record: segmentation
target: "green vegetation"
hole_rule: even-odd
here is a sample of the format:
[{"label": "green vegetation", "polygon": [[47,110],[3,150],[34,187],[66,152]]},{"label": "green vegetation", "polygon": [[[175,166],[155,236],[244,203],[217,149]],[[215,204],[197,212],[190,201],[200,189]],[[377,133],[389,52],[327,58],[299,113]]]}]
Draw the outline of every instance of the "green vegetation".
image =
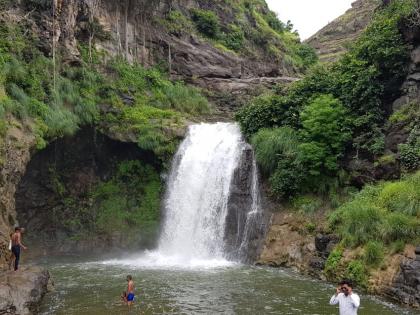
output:
[{"label": "green vegetation", "polygon": [[[406,243],[417,244],[420,240],[420,171],[400,181],[383,183],[373,186],[367,186],[350,200],[329,215],[329,228],[341,237],[341,247],[353,248],[362,247],[364,252],[360,258],[363,262],[355,260],[341,264],[341,268],[347,266],[346,276],[356,281],[363,286],[367,286],[367,278],[371,269],[380,268],[385,256],[403,252]],[[331,273],[331,265],[337,266],[332,263],[326,265],[324,273],[332,279],[338,278],[336,272],[339,268]],[[334,251],[330,256],[331,261],[336,261]]]},{"label": "green vegetation", "polygon": [[147,165],[143,165],[138,161],[124,161],[119,164],[116,174],[111,180],[99,184],[91,193],[93,200],[94,208],[92,220],[92,225],[97,232],[104,234],[111,234],[116,231],[121,231],[125,227],[131,229],[136,229],[149,232],[154,232],[158,225],[160,204],[161,186],[159,175],[153,168]]},{"label": "green vegetation", "polygon": [[420,129],[418,125],[411,130],[408,139],[405,143],[399,145],[399,151],[401,163],[404,169],[408,171],[412,171],[420,168]]},{"label": "green vegetation", "polygon": [[413,171],[420,168],[420,130],[419,126],[420,122],[420,103],[411,102],[402,106],[399,110],[395,111],[389,118],[389,123],[396,124],[402,124],[407,131],[409,131],[409,135],[407,140],[405,143],[399,144],[399,158],[404,171],[408,172]]},{"label": "green vegetation", "polygon": [[[138,137],[139,146],[144,149],[153,151],[163,163],[169,160],[175,149],[177,142],[176,129],[183,128],[186,118],[207,114],[209,110],[209,104],[197,88],[187,86],[181,82],[171,82],[163,72],[156,68],[146,69],[139,65],[131,65],[121,59],[114,59],[105,64],[101,55],[94,50],[92,55],[84,45],[79,46],[83,59],[82,66],[70,67],[57,60],[55,70],[52,60],[44,56],[38,49],[39,39],[23,31],[23,26],[1,23],[0,28],[1,39],[0,44],[0,116],[12,115],[28,122],[36,136],[38,149],[44,148],[49,141],[67,135],[73,135],[82,125],[94,125],[101,121],[107,121],[110,127],[118,131],[135,133]],[[106,104],[114,109],[104,115],[101,114],[98,104]],[[107,75],[102,74],[105,66]],[[2,128],[7,128],[6,122]],[[120,125],[123,120],[126,124]]]},{"label": "green vegetation", "polygon": [[399,181],[386,183],[374,186],[367,186],[350,201],[344,204],[330,215],[329,222],[332,229],[340,234],[344,243],[350,246],[355,246],[364,245],[372,241],[382,242],[387,245],[399,240],[403,240],[407,242],[415,242],[419,240],[420,234],[420,172]]},{"label": "green vegetation", "polygon": [[[280,198],[288,198],[296,194],[310,192],[325,193],[347,184],[345,171],[342,164],[342,158],[353,151],[356,159],[362,157],[368,160],[384,162],[385,132],[387,116],[385,112],[386,104],[395,98],[406,74],[409,57],[409,46],[404,41],[398,26],[412,11],[411,0],[398,0],[377,13],[372,23],[344,57],[332,66],[316,66],[304,79],[291,85],[288,89],[275,92],[256,99],[238,112],[236,116],[246,137],[253,139],[259,164],[265,169],[265,175],[269,177],[273,194]],[[413,131],[406,144],[399,145],[402,165],[408,170],[416,170],[418,163],[419,144],[417,131]],[[289,141],[293,141],[293,152],[289,149],[285,153],[279,143],[285,138],[282,134],[283,129],[288,127]],[[270,141],[266,138],[267,129],[271,131]],[[261,150],[272,145],[271,152]],[[400,119],[405,112],[391,119]],[[266,168],[268,160],[270,169]]]},{"label": "green vegetation", "polygon": [[384,255],[384,245],[376,241],[371,241],[369,242],[368,242],[365,248],[364,258],[364,262],[368,265],[371,266],[377,266],[383,261]]},{"label": "green vegetation", "polygon": [[297,210],[301,213],[308,215],[312,214],[319,210],[322,205],[322,201],[321,199],[316,197],[317,196],[310,196],[306,195],[304,196],[298,196],[294,198],[293,199],[291,203],[293,208]]},{"label": "green vegetation", "polygon": [[[311,69],[303,79],[287,87],[256,98],[237,112],[236,117],[244,134],[254,146],[257,161],[264,177],[268,180],[272,196],[287,203],[289,207],[309,217],[315,212],[331,210],[328,216],[329,232],[337,234],[341,240],[326,261],[324,272],[328,279],[336,280],[342,277],[350,278],[363,287],[367,287],[370,271],[381,267],[387,256],[403,251],[406,244],[417,244],[420,240],[420,174],[418,170],[420,163],[419,105],[415,103],[405,105],[394,113],[389,113],[389,106],[399,95],[399,90],[408,70],[410,46],[403,38],[401,28],[413,12],[413,2],[409,0],[395,0],[389,5],[377,11],[372,22],[361,36],[341,59],[332,65],[319,65]],[[375,167],[401,167],[403,178],[398,181],[367,185],[359,192],[350,185],[365,174],[357,174],[348,164],[360,164],[364,162]],[[398,145],[398,153],[385,150],[385,134],[392,124],[397,124],[409,134],[407,141]],[[263,28],[261,40],[265,40],[267,34],[280,31],[266,28],[271,25],[256,17],[259,25]]]},{"label": "green vegetation", "polygon": [[196,9],[192,9],[191,12],[192,19],[196,26],[198,31],[210,38],[218,38],[220,31],[220,24],[218,16],[212,11],[208,10]]},{"label": "green vegetation", "polygon": [[[197,88],[186,86],[180,82],[170,82],[157,68],[146,69],[139,65],[130,65],[121,58],[112,62],[109,67],[117,76],[108,92],[114,106],[120,109],[120,114],[105,117],[113,128],[133,132],[138,135],[138,144],[143,149],[152,151],[164,162],[169,161],[176,149],[178,142],[173,131],[183,127],[185,123],[185,118],[209,113],[209,102],[202,96]],[[131,101],[131,106],[124,106],[119,95],[123,95]]]},{"label": "green vegetation", "polygon": [[51,216],[53,226],[66,232],[75,239],[83,239],[93,235],[108,238],[120,233],[124,230],[130,231],[129,236],[135,238],[147,238],[157,232],[160,213],[160,201],[162,186],[159,175],[152,167],[139,161],[126,160],[116,165],[111,178],[95,185],[83,196],[74,196],[64,182],[57,170],[50,168],[50,182],[63,201],[63,206],[54,208],[54,212]]},{"label": "green vegetation", "polygon": [[[299,192],[306,192],[313,191],[317,188],[324,188],[318,184],[320,177],[331,177],[339,170],[338,161],[344,151],[345,144],[350,139],[350,134],[347,130],[346,111],[341,102],[330,95],[320,95],[303,108],[300,114],[301,129],[297,130],[287,126],[274,129],[262,129],[253,136],[251,141],[255,148],[257,160],[265,174],[270,175],[270,181],[273,194],[283,198],[288,198]],[[267,115],[266,111],[261,110],[262,115]],[[328,186],[328,178],[323,181]]]},{"label": "green vegetation", "polygon": [[335,278],[337,274],[338,268],[343,254],[342,250],[338,249],[334,249],[330,254],[325,264],[324,271],[328,278]]},{"label": "green vegetation", "polygon": [[367,288],[368,282],[368,272],[363,262],[359,260],[352,260],[348,265],[346,269],[344,274],[344,278],[349,279],[359,286],[363,288]]},{"label": "green vegetation", "polygon": [[194,28],[194,26],[191,20],[186,17],[183,13],[177,10],[171,10],[168,14],[166,18],[166,19],[159,20],[158,23],[162,24],[169,32],[169,33],[174,35],[181,36],[182,34],[192,32]]}]

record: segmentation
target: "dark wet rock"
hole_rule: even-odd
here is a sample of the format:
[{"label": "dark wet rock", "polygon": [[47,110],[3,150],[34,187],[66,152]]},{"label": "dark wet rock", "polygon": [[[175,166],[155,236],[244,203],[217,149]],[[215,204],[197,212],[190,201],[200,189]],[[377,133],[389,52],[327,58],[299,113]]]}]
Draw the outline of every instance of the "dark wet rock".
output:
[{"label": "dark wet rock", "polygon": [[415,251],[417,255],[413,258],[406,258],[401,262],[400,267],[400,271],[393,284],[386,292],[386,295],[399,302],[405,304],[416,307],[420,307],[420,249],[418,246]]},{"label": "dark wet rock", "polygon": [[325,262],[326,260],[322,258],[318,257],[314,257],[310,259],[309,263],[309,267],[316,273],[322,273],[323,269],[324,271]]},{"label": "dark wet rock", "polygon": [[339,239],[337,235],[329,234],[318,234],[315,238],[315,247],[318,253],[321,257],[326,258],[328,257],[331,251],[339,241]]},{"label": "dark wet rock", "polygon": [[50,276],[48,271],[39,267],[24,267],[17,272],[10,271],[0,274],[0,314],[8,314],[25,315],[36,314],[42,299],[48,290],[50,281]]},{"label": "dark wet rock", "polygon": [[135,98],[132,96],[128,94],[124,94],[120,95],[120,96],[124,104],[127,105],[131,106],[134,105],[135,101]]},{"label": "dark wet rock", "polygon": [[253,183],[254,169],[254,156],[253,151],[250,145],[246,144],[243,148],[240,160],[234,173],[230,188],[230,192],[228,202],[228,212],[226,220],[225,237],[226,250],[229,254],[230,258],[251,262],[255,260],[261,247],[265,234],[267,218],[262,212],[255,213],[248,215],[253,209]]}]

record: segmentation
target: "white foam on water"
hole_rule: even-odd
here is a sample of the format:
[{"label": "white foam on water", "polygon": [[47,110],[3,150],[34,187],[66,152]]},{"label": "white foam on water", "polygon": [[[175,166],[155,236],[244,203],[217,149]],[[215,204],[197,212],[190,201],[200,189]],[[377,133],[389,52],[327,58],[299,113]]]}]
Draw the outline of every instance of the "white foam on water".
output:
[{"label": "white foam on water", "polygon": [[147,251],[140,255],[128,257],[125,259],[113,259],[100,262],[92,262],[91,264],[99,265],[118,266],[124,266],[130,268],[141,269],[172,270],[177,269],[182,270],[209,269],[228,268],[240,266],[240,264],[223,259],[217,258],[211,259],[189,258],[182,256],[173,256],[163,255],[157,251]]}]

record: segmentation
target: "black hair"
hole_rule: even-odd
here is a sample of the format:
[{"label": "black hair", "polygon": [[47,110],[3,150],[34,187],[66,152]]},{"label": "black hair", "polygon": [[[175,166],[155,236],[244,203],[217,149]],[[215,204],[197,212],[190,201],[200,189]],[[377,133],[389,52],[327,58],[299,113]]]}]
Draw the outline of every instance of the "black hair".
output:
[{"label": "black hair", "polygon": [[22,229],[19,227],[15,227],[15,232],[20,231]]},{"label": "black hair", "polygon": [[339,284],[340,285],[346,285],[351,288],[353,288],[353,284],[351,280],[347,279],[343,279]]},{"label": "black hair", "polygon": [[132,276],[131,275],[127,275],[127,280],[132,280]]}]

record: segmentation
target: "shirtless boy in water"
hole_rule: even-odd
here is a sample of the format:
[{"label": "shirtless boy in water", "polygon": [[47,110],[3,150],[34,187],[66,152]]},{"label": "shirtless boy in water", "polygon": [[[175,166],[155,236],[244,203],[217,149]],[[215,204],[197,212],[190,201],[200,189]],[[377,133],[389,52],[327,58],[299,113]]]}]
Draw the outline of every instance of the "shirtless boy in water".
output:
[{"label": "shirtless boy in water", "polygon": [[134,282],[131,275],[128,275],[126,279],[128,283],[127,286],[127,291],[123,293],[123,295],[122,297],[129,307],[131,307],[134,302],[134,296],[135,298],[134,291]]}]

